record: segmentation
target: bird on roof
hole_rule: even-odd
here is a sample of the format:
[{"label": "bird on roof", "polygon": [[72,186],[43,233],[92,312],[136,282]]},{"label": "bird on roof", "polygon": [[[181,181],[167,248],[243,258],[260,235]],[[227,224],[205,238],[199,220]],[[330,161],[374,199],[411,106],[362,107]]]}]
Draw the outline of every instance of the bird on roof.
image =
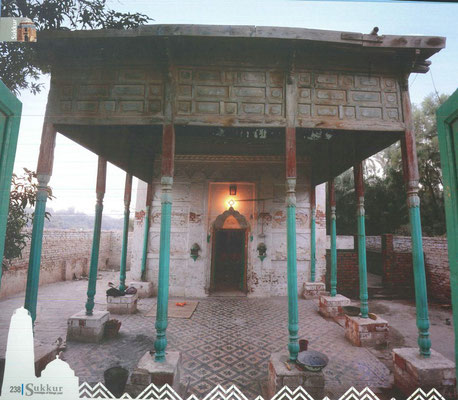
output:
[{"label": "bird on roof", "polygon": [[370,33],[369,35],[372,35],[377,36],[378,34],[379,29],[378,27],[374,27]]}]

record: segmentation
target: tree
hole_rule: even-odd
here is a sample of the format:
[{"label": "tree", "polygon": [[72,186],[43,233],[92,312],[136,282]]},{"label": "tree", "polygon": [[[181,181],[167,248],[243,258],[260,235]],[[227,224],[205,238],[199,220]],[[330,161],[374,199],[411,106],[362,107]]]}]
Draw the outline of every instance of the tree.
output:
[{"label": "tree", "polygon": [[[2,0],[1,5],[2,17],[26,17],[31,19],[35,24],[38,30],[81,29],[103,29],[108,28],[121,29],[134,28],[152,19],[141,13],[122,13],[109,9],[106,5],[106,0]],[[39,92],[42,85],[37,82],[41,74],[48,72],[42,66],[38,67],[36,47],[34,43],[2,42],[0,46],[0,78],[9,89],[17,94],[21,90],[29,90],[33,93]]]},{"label": "tree", "polygon": [[[388,148],[366,161],[365,180],[366,234],[371,235],[379,235],[385,233],[409,234],[408,215],[403,177],[401,151],[399,141]],[[420,179],[419,184],[420,188],[419,193],[421,204],[422,227],[425,235],[443,235],[446,230],[442,180],[435,114],[438,107],[446,100],[448,96],[431,94],[424,99],[420,106],[413,106],[413,117],[415,129],[418,163]],[[353,171],[349,170],[336,179],[337,227],[339,234],[352,234],[356,233],[355,216],[356,204],[354,196]]]},{"label": "tree", "polygon": [[[17,258],[22,256],[22,252],[31,236],[31,232],[25,229],[31,222],[33,218],[33,214],[29,209],[35,205],[37,194],[37,186],[36,173],[24,168],[24,175],[18,176],[15,174],[12,175],[12,186],[10,194],[9,210],[5,237],[4,258],[2,261],[2,267],[8,267],[13,259]],[[54,198],[49,187],[48,199]],[[44,216],[49,220],[50,215],[47,211]]]}]

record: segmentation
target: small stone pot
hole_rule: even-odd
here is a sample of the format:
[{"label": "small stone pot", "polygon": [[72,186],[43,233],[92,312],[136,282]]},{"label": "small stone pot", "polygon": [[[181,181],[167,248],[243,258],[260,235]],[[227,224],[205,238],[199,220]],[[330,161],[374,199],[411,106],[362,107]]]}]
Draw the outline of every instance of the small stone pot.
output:
[{"label": "small stone pot", "polygon": [[305,351],[307,351],[308,347],[308,342],[309,344],[308,340],[302,339],[300,339],[299,342],[299,350],[300,352]]}]

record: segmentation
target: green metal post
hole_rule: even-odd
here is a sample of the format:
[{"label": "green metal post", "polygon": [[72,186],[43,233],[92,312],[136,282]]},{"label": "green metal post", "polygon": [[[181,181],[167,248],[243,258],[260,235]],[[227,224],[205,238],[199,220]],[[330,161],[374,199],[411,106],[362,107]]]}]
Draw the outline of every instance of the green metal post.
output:
[{"label": "green metal post", "polygon": [[99,250],[103,206],[103,200],[105,192],[106,178],[106,160],[100,156],[98,162],[97,183],[96,194],[97,198],[95,210],[95,217],[93,237],[88,285],[86,308],[86,315],[93,315],[93,309],[95,304],[94,299],[96,293],[97,273],[98,268]]},{"label": "green metal post", "polygon": [[409,213],[411,232],[412,252],[416,305],[417,326],[419,334],[418,341],[421,356],[428,358],[431,354],[431,342],[429,332],[429,324],[426,279],[422,241],[422,235],[420,213],[420,199],[418,195],[419,186],[419,178],[414,127],[411,112],[411,106],[408,88],[408,77],[405,77],[401,85],[402,95],[402,107],[406,129],[404,134],[401,138],[401,146],[403,162],[404,177],[407,193],[407,204],[409,209]]},{"label": "green metal post", "polygon": [[[299,350],[298,337],[299,326],[298,315],[298,299],[297,276],[296,237],[296,178],[297,174],[296,161],[296,130],[293,124],[295,122],[289,119],[290,126],[287,126],[285,135],[286,143],[286,195],[287,217],[287,282],[288,304],[289,356],[289,360],[296,361]],[[290,97],[293,85],[288,85],[288,92]]]},{"label": "green metal post", "polygon": [[152,200],[152,185],[150,182],[147,187],[146,205],[145,214],[144,225],[143,246],[142,251],[141,274],[141,280],[146,282],[146,265],[147,261],[148,243],[149,238],[150,218],[150,208]]},{"label": "green metal post", "polygon": [[287,251],[287,267],[288,289],[289,334],[289,348],[290,360],[296,360],[299,351],[298,336],[299,325],[298,324],[298,301],[297,278],[296,236],[296,205],[295,190],[296,178],[288,178],[287,181]]},{"label": "green metal post", "polygon": [[38,177],[38,188],[34,214],[33,223],[31,245],[30,250],[25,299],[24,307],[30,312],[33,323],[36,318],[36,312],[38,292],[40,267],[42,248],[42,240],[44,225],[47,198],[48,196],[48,184],[50,177],[49,175],[42,175]]},{"label": "green metal post", "polygon": [[360,292],[360,302],[361,318],[368,318],[369,309],[368,306],[368,296],[367,273],[366,250],[365,220],[363,174],[363,169],[362,162],[354,166],[354,171],[355,191],[358,203],[356,217],[357,215],[358,247],[359,280]]},{"label": "green metal post", "polygon": [[166,330],[168,323],[168,297],[169,275],[170,253],[171,219],[172,197],[171,192],[173,181],[173,177],[162,177],[161,182],[162,187],[161,210],[160,248],[158,285],[157,306],[157,314],[155,326],[157,332],[156,339],[154,343],[155,351],[155,361],[160,362],[165,361],[165,350],[167,345]]},{"label": "green metal post", "polygon": [[311,241],[310,245],[311,249],[311,282],[315,282],[316,270],[316,187],[312,185],[311,192]]},{"label": "green metal post", "polygon": [[38,189],[34,215],[27,278],[25,301],[24,307],[30,312],[33,323],[36,318],[36,311],[39,281],[40,266],[42,247],[42,240],[46,208],[46,203],[48,195],[48,185],[52,172],[53,161],[56,136],[56,131],[53,125],[45,121],[43,128],[37,170]]},{"label": "green metal post", "polygon": [[414,273],[415,293],[417,309],[417,325],[419,332],[418,343],[420,350],[420,354],[425,357],[430,357],[431,353],[431,342],[429,332],[429,325],[430,327],[428,312],[427,292],[425,271],[424,264],[424,256],[422,244],[422,235],[420,213],[420,200],[418,195],[409,195],[408,202],[411,231],[412,253],[414,269]]},{"label": "green metal post", "polygon": [[132,174],[126,174],[125,190],[124,199],[124,207],[125,205],[124,214],[123,234],[122,243],[121,257],[120,268],[120,281],[119,290],[125,291],[126,287],[125,283],[126,277],[126,264],[127,258],[128,236],[129,226],[130,208],[131,195],[132,183]]},{"label": "green metal post", "polygon": [[155,325],[156,331],[156,339],[154,343],[156,362],[164,362],[166,358],[165,352],[167,345],[166,330],[168,323],[168,305],[169,283],[170,249],[171,227],[172,192],[174,163],[175,141],[175,132],[173,123],[163,125],[162,146],[162,154],[161,187],[162,191],[161,198],[161,217],[160,240],[159,269],[158,283],[157,306],[156,321]]},{"label": "green metal post", "polygon": [[330,205],[331,215],[330,217],[331,219],[330,223],[331,227],[331,260],[330,293],[331,297],[336,296],[337,292],[337,254],[336,231],[336,207],[335,194],[334,181],[330,180],[328,183],[328,189]]},{"label": "green metal post", "polygon": [[148,242],[149,238],[150,218],[150,206],[148,205],[146,206],[145,215],[144,225],[143,246],[142,251],[141,272],[141,279],[142,281],[146,281],[146,266],[147,258]]}]

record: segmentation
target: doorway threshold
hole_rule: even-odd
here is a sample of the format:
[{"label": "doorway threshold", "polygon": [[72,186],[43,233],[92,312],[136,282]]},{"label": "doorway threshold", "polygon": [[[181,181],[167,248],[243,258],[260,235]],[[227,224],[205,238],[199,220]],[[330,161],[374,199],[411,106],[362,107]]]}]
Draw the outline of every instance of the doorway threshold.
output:
[{"label": "doorway threshold", "polygon": [[239,290],[220,290],[218,291],[210,292],[209,297],[247,297],[247,294]]}]

